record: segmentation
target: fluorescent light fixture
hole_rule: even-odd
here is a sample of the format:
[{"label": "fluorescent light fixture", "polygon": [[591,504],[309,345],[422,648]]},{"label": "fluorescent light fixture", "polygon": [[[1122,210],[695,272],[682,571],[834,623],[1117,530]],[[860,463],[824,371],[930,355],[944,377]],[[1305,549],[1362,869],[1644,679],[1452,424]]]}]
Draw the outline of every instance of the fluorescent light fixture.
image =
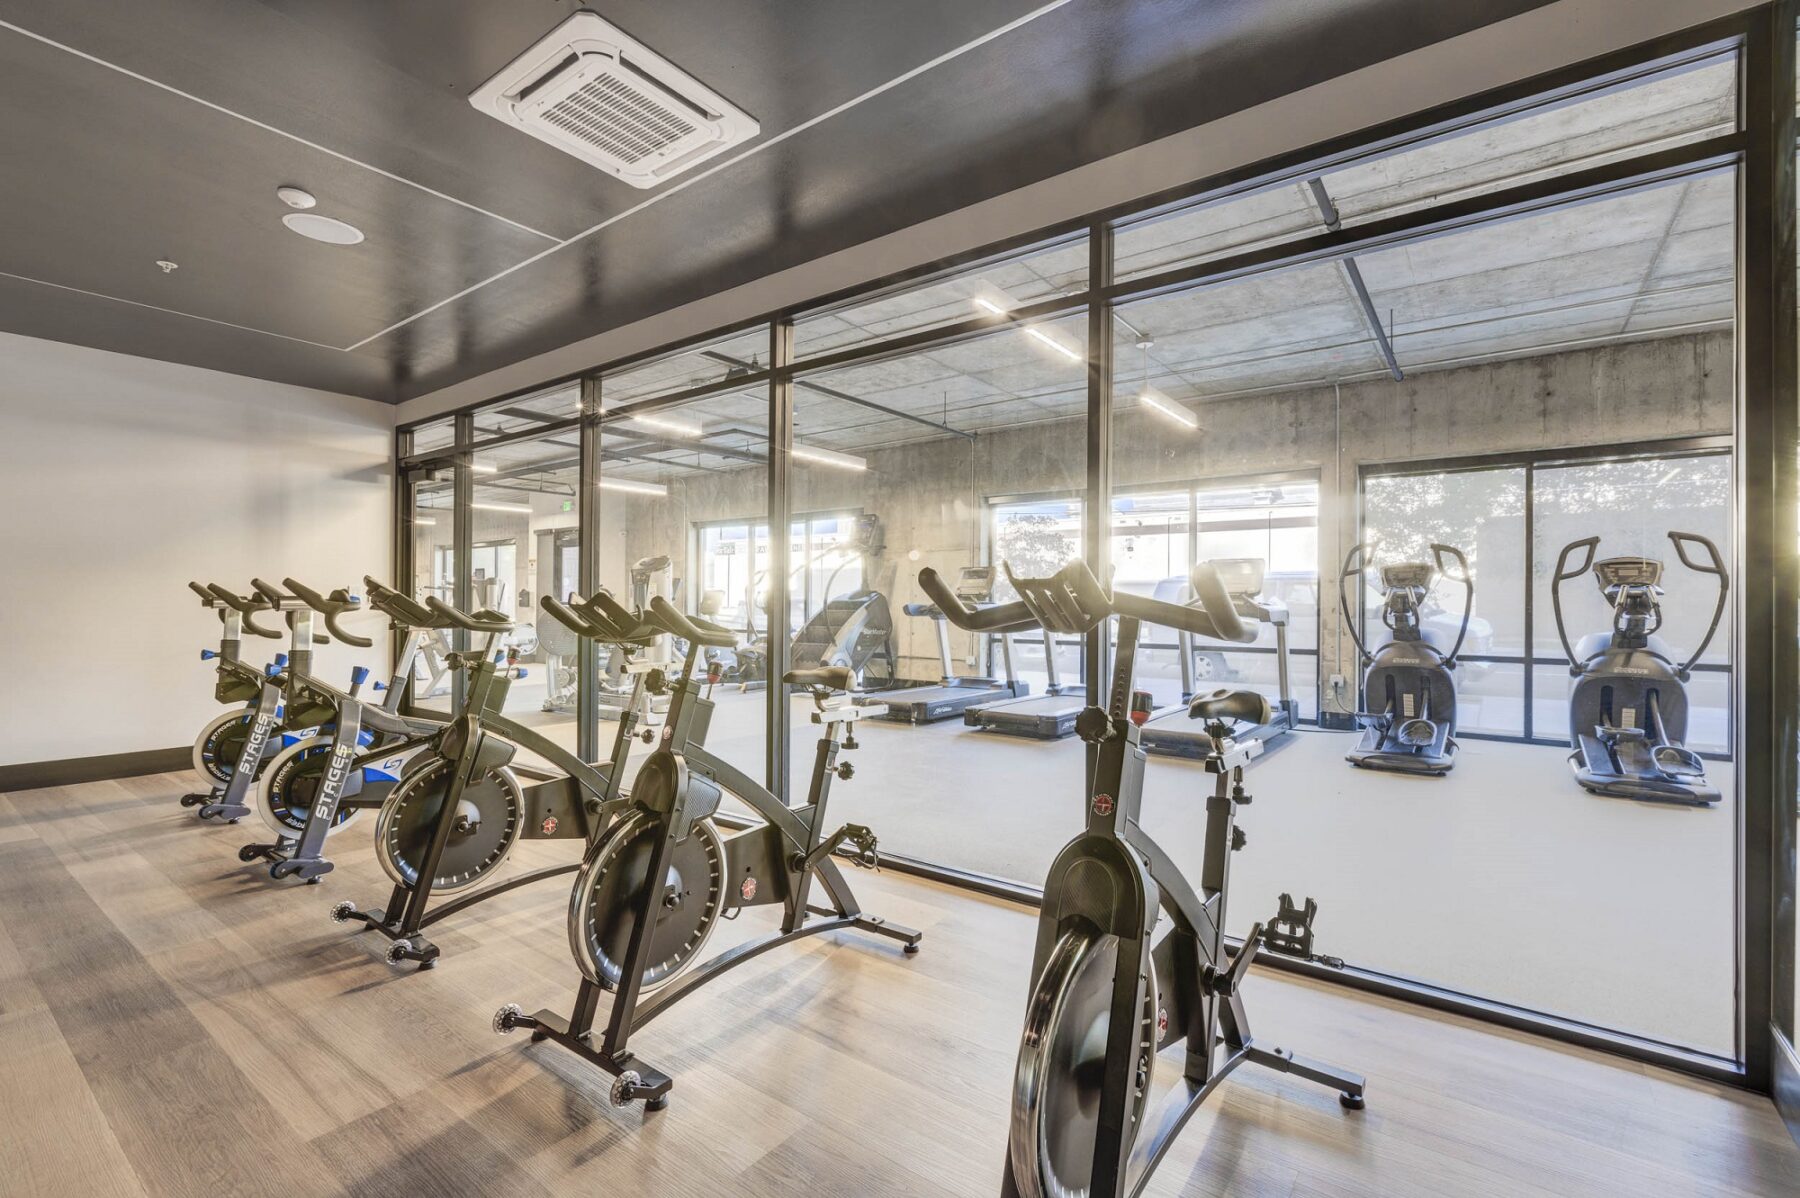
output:
[{"label": "fluorescent light fixture", "polygon": [[533,509],[527,504],[496,502],[472,502],[470,505],[472,509],[520,514],[531,514]]},{"label": "fluorescent light fixture", "polygon": [[493,475],[498,473],[499,467],[492,463],[480,462],[471,462],[470,468],[473,473],[483,475]]},{"label": "fluorescent light fixture", "polygon": [[1140,392],[1138,398],[1141,403],[1188,430],[1197,430],[1199,421],[1187,410],[1153,388],[1145,387]]},{"label": "fluorescent light fixture", "polygon": [[701,425],[688,421],[653,415],[633,416],[622,417],[629,423],[686,438],[699,438],[704,431]]},{"label": "fluorescent light fixture", "polygon": [[437,522],[433,517],[419,517],[415,516],[410,523],[417,526],[435,527]]},{"label": "fluorescent light fixture", "polygon": [[668,497],[668,488],[661,484],[622,479],[603,478],[597,483],[600,488],[626,493],[656,497]]},{"label": "fluorescent light fixture", "polygon": [[[1083,356],[1038,328],[1028,325],[1021,325],[1022,330],[1029,336],[1073,362],[1081,362]],[[976,306],[991,314],[1006,315],[1009,309],[993,299],[986,296],[976,296],[973,302]]]},{"label": "fluorescent light fixture", "polygon": [[791,456],[797,459],[835,468],[856,471],[866,471],[868,462],[862,458],[826,449],[795,444],[791,450]]}]

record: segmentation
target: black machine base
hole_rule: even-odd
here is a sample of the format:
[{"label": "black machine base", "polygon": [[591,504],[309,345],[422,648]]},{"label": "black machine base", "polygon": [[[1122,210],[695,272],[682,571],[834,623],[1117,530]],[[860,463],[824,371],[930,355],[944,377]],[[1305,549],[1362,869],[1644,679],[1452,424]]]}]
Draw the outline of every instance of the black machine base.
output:
[{"label": "black machine base", "polygon": [[408,891],[397,886],[386,909],[359,910],[350,900],[341,901],[332,908],[331,917],[336,923],[356,922],[385,936],[391,943],[384,957],[388,964],[398,966],[408,961],[417,962],[421,970],[434,967],[441,954],[439,948],[422,934],[425,927],[502,893],[543,880],[572,874],[580,870],[580,862],[547,867],[519,874],[502,882],[479,888],[428,910],[416,918],[408,919]]},{"label": "black machine base", "polygon": [[[572,1019],[547,1009],[528,1016],[515,1003],[501,1007],[493,1019],[494,1030],[502,1035],[523,1028],[532,1030],[532,1042],[553,1041],[614,1078],[609,1100],[618,1108],[643,1099],[649,1112],[666,1109],[672,1081],[666,1074],[645,1064],[632,1053],[610,1054],[594,1045],[591,1001],[585,997],[594,987],[586,982],[577,1009],[586,1011],[587,1028],[576,1030]],[[918,953],[923,933],[864,913],[842,914],[808,906],[807,913],[826,917],[810,920],[789,931],[778,931],[744,942],[683,973],[639,1003],[629,1030],[635,1032],[689,993],[734,968],[780,946],[799,939],[842,930],[861,931],[899,941],[908,956]]]}]

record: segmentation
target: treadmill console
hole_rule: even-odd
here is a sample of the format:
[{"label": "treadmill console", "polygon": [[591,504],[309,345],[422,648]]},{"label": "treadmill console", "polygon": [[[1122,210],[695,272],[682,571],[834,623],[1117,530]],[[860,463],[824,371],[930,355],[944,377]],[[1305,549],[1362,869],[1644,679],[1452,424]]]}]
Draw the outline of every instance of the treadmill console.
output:
[{"label": "treadmill console", "polygon": [[971,604],[981,604],[990,602],[998,574],[998,568],[991,566],[965,566],[960,571],[954,592],[959,599]]},{"label": "treadmill console", "polygon": [[1664,565],[1659,560],[1642,557],[1613,557],[1596,562],[1593,568],[1601,590],[1606,593],[1616,587],[1644,586],[1659,587]]}]

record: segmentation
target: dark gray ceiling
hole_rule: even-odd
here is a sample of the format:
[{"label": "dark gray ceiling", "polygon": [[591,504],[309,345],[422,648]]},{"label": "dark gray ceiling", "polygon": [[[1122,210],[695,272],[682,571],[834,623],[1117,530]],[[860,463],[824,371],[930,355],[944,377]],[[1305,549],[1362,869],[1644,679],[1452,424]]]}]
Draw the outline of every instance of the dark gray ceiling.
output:
[{"label": "dark gray ceiling", "polygon": [[[753,114],[763,130],[746,157],[695,181],[640,192],[475,111],[466,94],[576,8],[569,0],[0,0],[0,330],[397,401],[857,243],[1532,7],[1548,0],[1071,0],[1046,12],[1040,0],[693,0],[589,5]],[[282,229],[273,189],[288,182],[315,192],[322,211],[361,226],[369,240],[348,250],[305,241]],[[986,43],[770,145],[774,138],[1028,15]]]}]

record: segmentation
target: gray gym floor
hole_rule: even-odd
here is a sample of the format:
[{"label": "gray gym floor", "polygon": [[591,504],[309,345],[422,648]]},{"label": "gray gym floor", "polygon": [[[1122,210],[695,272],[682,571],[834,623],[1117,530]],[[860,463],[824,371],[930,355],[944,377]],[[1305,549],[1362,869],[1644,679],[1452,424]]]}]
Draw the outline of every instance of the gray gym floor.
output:
[{"label": "gray gym floor", "polygon": [[[1249,846],[1235,857],[1229,930],[1237,934],[1273,914],[1280,892],[1319,900],[1318,949],[1374,969],[1715,1053],[1731,1053],[1734,1022],[1734,823],[1730,763],[1712,763],[1708,773],[1725,798],[1712,809],[1688,809],[1588,796],[1568,776],[1566,749],[1470,740],[1447,778],[1418,778],[1356,770],[1342,760],[1355,735],[1307,730],[1283,738],[1250,772],[1254,802],[1240,813]],[[1080,825],[1081,742],[1044,742],[978,732],[953,721],[921,727],[860,721],[855,779],[838,785],[831,800],[838,817],[872,825],[884,851],[1038,885],[1054,856]],[[1198,870],[1209,776],[1195,763],[1153,755],[1148,772],[1145,825],[1191,873]],[[720,687],[709,748],[756,776],[761,768],[764,694]],[[796,801],[804,795],[816,737],[808,699],[796,698],[793,722]],[[567,716],[519,714],[571,745],[575,729]]]}]

